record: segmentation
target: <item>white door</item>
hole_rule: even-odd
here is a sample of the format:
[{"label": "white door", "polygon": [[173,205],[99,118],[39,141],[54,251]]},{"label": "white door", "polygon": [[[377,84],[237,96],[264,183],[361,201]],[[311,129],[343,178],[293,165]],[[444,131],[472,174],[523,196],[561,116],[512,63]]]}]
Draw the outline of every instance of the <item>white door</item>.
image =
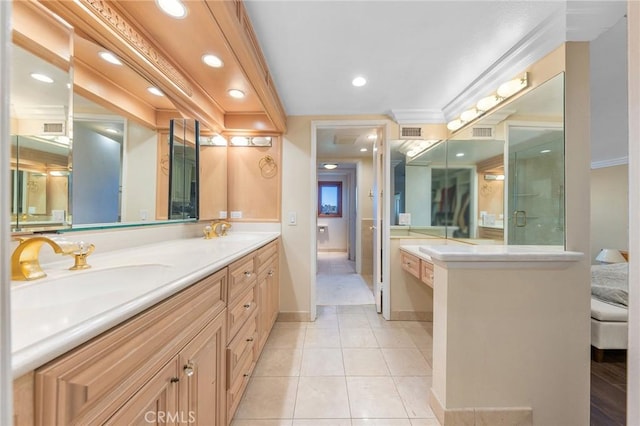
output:
[{"label": "white door", "polygon": [[377,313],[382,313],[382,281],[383,277],[382,270],[382,234],[383,206],[382,188],[384,188],[384,182],[383,163],[384,159],[382,142],[379,137],[375,145],[373,152],[373,225],[371,230],[373,233],[373,287]]}]

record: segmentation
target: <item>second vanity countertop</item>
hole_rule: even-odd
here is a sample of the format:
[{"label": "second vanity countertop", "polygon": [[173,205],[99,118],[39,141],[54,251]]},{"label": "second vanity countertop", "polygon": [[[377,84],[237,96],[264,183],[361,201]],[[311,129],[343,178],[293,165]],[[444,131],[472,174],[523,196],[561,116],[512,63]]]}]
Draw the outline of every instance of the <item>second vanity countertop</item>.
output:
[{"label": "second vanity countertop", "polygon": [[98,246],[95,253],[87,259],[92,268],[81,271],[68,271],[74,260],[66,255],[62,260],[42,265],[47,277],[39,280],[27,282],[11,281],[12,365],[14,379],[34,369],[191,285],[260,247],[279,237],[279,232],[237,232],[215,239],[194,238],[174,240],[108,252],[101,254]]},{"label": "second vanity countertop", "polygon": [[584,254],[580,252],[566,251],[560,246],[508,245],[465,245],[442,244],[438,245],[402,245],[401,249],[429,261],[454,262],[557,262],[578,261],[584,258]]}]

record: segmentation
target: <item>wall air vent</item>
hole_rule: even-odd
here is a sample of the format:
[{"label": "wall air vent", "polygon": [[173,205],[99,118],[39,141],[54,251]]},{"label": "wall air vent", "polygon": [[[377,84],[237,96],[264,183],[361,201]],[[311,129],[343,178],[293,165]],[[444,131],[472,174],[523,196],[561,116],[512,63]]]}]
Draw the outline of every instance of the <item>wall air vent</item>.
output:
[{"label": "wall air vent", "polygon": [[65,129],[64,122],[46,122],[42,124],[42,135],[65,135]]},{"label": "wall air vent", "polygon": [[417,127],[401,126],[400,129],[400,138],[410,138],[417,139],[422,138],[422,129],[421,127]]},{"label": "wall air vent", "polygon": [[476,127],[472,127],[472,133],[471,138],[474,139],[494,139],[495,129],[495,127],[489,126],[478,126]]}]

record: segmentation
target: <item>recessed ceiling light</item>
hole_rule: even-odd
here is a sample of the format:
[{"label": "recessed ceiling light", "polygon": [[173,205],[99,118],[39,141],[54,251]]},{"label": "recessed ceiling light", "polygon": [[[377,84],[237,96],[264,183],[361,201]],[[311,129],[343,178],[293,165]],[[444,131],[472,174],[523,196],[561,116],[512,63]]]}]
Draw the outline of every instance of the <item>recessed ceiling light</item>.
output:
[{"label": "recessed ceiling light", "polygon": [[163,92],[158,89],[159,88],[154,87],[150,87],[146,90],[152,94],[156,96],[164,96]]},{"label": "recessed ceiling light", "polygon": [[361,87],[365,85],[366,85],[367,81],[364,77],[360,76],[356,76],[352,81],[352,85],[356,87]]},{"label": "recessed ceiling light", "polygon": [[108,51],[103,51],[99,53],[99,56],[104,60],[112,64],[121,66],[123,65],[122,63],[117,56],[112,53]]},{"label": "recessed ceiling light", "polygon": [[366,152],[368,151],[366,147],[364,147],[360,149],[360,152]]},{"label": "recessed ceiling light", "polygon": [[541,150],[540,153],[548,153],[552,151],[549,149],[544,149],[546,150]]},{"label": "recessed ceiling light", "polygon": [[461,152],[459,153],[458,154],[457,152],[456,157],[463,157],[465,154]]},{"label": "recessed ceiling light", "polygon": [[243,91],[236,89],[230,89],[229,91],[228,89],[228,94],[232,97],[238,99],[244,98],[245,97],[245,93]]},{"label": "recessed ceiling light", "polygon": [[53,83],[54,81],[52,78],[46,75],[38,73],[31,73],[30,75],[32,78],[41,82],[48,83]]},{"label": "recessed ceiling light", "polygon": [[369,134],[367,138],[370,140],[375,140],[377,137],[377,135],[373,134]]},{"label": "recessed ceiling light", "polygon": [[105,132],[113,134],[117,134],[120,132],[116,129],[112,128],[105,128]]},{"label": "recessed ceiling light", "polygon": [[164,12],[170,16],[176,18],[183,18],[187,15],[187,10],[182,1],[178,0],[156,0],[158,7]]},{"label": "recessed ceiling light", "polygon": [[202,57],[202,61],[207,65],[214,68],[221,68],[223,65],[223,61],[218,57],[214,55],[210,54],[207,54]]},{"label": "recessed ceiling light", "polygon": [[326,169],[332,170],[338,167],[338,165],[337,164],[327,163],[322,166]]}]

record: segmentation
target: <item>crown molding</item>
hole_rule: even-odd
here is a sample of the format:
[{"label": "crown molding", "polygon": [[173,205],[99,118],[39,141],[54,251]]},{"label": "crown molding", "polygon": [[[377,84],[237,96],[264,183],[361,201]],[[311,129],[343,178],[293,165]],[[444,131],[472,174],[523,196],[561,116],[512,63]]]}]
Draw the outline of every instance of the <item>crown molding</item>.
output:
[{"label": "crown molding", "polygon": [[621,157],[612,159],[593,161],[591,164],[591,169],[596,169],[617,166],[627,164],[630,162],[628,156]]},{"label": "crown molding", "polygon": [[445,122],[444,114],[441,110],[435,109],[392,109],[390,114],[394,121],[400,124],[441,124]]},{"label": "crown molding", "polygon": [[480,99],[494,92],[499,85],[525,70],[531,65],[562,44],[565,40],[566,26],[564,7],[562,11],[556,11],[524,37],[488,68],[458,95],[442,109],[447,122],[454,119],[463,111],[474,105]]},{"label": "crown molding", "polygon": [[592,41],[616,24],[619,20],[626,16],[627,6],[627,1],[575,1],[567,2],[566,21],[566,25],[567,41]]}]

